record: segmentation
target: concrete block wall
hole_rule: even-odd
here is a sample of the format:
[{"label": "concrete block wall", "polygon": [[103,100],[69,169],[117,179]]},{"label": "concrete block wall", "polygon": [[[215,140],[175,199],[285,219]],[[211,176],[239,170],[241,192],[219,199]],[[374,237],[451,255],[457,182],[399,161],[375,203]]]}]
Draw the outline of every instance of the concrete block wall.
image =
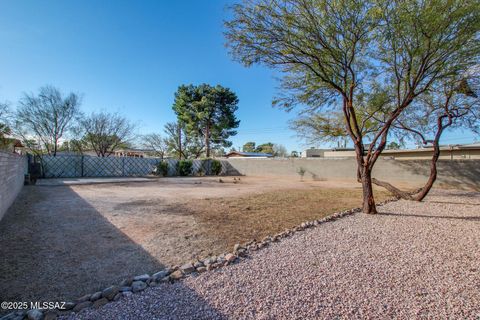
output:
[{"label": "concrete block wall", "polygon": [[0,151],[0,220],[2,219],[6,211],[11,205],[23,187],[24,181],[24,176],[27,171],[27,156],[21,156],[17,154]]},{"label": "concrete block wall", "polygon": [[[346,158],[329,159],[325,158],[290,158],[286,159],[276,158],[259,158],[255,159],[243,158],[229,158],[228,163],[242,175],[253,176],[270,176],[299,177],[298,171],[301,167],[306,171],[304,176],[305,180],[310,179],[335,180],[356,180],[356,159]],[[373,172],[373,176],[379,179],[394,182],[402,182],[411,184],[422,185],[427,179],[430,172],[430,160],[401,160],[379,159],[375,165]],[[463,189],[471,189],[480,191],[480,160],[439,160],[437,165],[438,171],[437,183]]]}]

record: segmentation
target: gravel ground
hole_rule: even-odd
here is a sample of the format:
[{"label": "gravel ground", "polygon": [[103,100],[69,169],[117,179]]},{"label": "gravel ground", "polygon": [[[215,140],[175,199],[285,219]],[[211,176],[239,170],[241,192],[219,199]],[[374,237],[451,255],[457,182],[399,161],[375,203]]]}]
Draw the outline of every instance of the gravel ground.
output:
[{"label": "gravel ground", "polygon": [[380,208],[380,214],[374,216],[357,214],[304,231],[255,253],[251,258],[234,265],[171,284],[165,284],[106,305],[97,310],[87,309],[69,319],[243,319],[382,318],[406,319],[423,318],[479,319],[480,313],[480,193],[448,191],[435,191],[424,204],[402,201],[390,203]]}]

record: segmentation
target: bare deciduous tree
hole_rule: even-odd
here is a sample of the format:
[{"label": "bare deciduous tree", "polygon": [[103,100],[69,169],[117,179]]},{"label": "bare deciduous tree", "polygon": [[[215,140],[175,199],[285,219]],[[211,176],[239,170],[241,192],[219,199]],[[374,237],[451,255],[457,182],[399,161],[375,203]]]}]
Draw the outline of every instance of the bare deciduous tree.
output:
[{"label": "bare deciduous tree", "polygon": [[128,119],[116,113],[101,112],[95,113],[95,112],[81,120],[81,127],[84,133],[83,141],[96,152],[99,157],[108,157],[118,148],[123,144],[130,142],[135,137],[134,133],[135,127]]},{"label": "bare deciduous tree", "polygon": [[167,151],[171,154],[175,156],[179,159],[195,159],[200,157],[205,150],[204,138],[203,140],[200,136],[193,135],[186,130],[185,126],[178,122],[173,123],[167,123],[164,130],[166,135],[165,141],[167,145]]},{"label": "bare deciduous tree", "polygon": [[166,153],[167,149],[167,144],[165,140],[160,134],[156,133],[149,133],[151,134],[146,134],[141,137],[142,141],[141,143],[143,147],[152,151],[154,155],[163,159]]},{"label": "bare deciduous tree", "polygon": [[37,141],[38,147],[50,155],[56,156],[57,151],[59,144],[59,140],[71,129],[73,124],[80,113],[81,98],[76,94],[72,93],[64,97],[58,89],[52,86],[45,86],[39,89],[38,95],[30,94],[24,94],[20,101],[16,114],[15,130],[16,134],[20,135],[28,147],[32,140]]},{"label": "bare deciduous tree", "polygon": [[285,146],[281,144],[274,144],[272,150],[273,148],[274,156],[277,157],[288,157],[288,152]]}]

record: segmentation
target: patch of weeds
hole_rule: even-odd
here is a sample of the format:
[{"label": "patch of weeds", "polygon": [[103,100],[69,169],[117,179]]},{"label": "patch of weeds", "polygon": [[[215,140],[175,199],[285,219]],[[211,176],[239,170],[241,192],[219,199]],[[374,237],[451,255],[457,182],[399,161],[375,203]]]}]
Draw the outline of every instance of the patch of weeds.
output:
[{"label": "patch of weeds", "polygon": [[306,169],[302,167],[299,167],[297,171],[297,172],[300,176],[300,181],[303,181],[304,176],[306,172]]}]

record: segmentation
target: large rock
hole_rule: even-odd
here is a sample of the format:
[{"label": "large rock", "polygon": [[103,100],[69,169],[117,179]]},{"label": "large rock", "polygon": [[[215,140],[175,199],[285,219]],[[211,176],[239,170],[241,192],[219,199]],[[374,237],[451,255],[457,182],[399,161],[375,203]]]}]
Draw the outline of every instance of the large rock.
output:
[{"label": "large rock", "polygon": [[216,256],[212,256],[207,258],[202,262],[206,265],[210,265],[216,262],[217,258]]},{"label": "large rock", "polygon": [[90,297],[90,301],[94,302],[98,300],[102,297],[102,292],[101,291],[93,293]]},{"label": "large rock", "polygon": [[145,282],[141,281],[134,281],[132,284],[132,292],[137,293],[135,292],[143,291],[147,286],[147,284]]},{"label": "large rock", "polygon": [[237,257],[233,254],[232,253],[228,253],[225,257],[225,259],[227,262],[231,262],[235,261]]},{"label": "large rock", "polygon": [[109,299],[107,300],[112,300],[119,291],[119,287],[117,286],[112,286],[107,288],[102,291],[102,297]]},{"label": "large rock", "polygon": [[71,302],[66,302],[63,307],[64,307],[63,310],[70,310],[74,308],[76,304],[77,303]]},{"label": "large rock", "polygon": [[163,270],[161,271],[160,271],[152,275],[152,278],[153,280],[158,282],[159,281],[163,278],[169,275],[171,273],[167,270]]},{"label": "large rock", "polygon": [[48,311],[45,315],[44,320],[56,320],[58,317],[57,313],[52,311]]},{"label": "large rock", "polygon": [[141,281],[145,282],[150,279],[150,276],[147,274],[142,274],[144,275],[135,276],[133,279],[133,281]]},{"label": "large rock", "polygon": [[180,267],[180,269],[184,274],[188,274],[196,270],[195,269],[195,268],[192,263],[188,263],[183,265]]},{"label": "large rock", "polygon": [[17,310],[17,311],[9,313],[10,314],[5,315],[2,317],[0,317],[0,320],[24,320],[25,317],[27,312],[24,310]]},{"label": "large rock", "polygon": [[172,273],[171,273],[169,277],[174,280],[179,279],[183,277],[183,275],[182,271],[178,270],[176,271]]},{"label": "large rock", "polygon": [[23,316],[20,316],[15,313],[16,312],[13,312],[9,313],[1,317],[0,316],[0,320],[16,320],[18,319],[23,320]]},{"label": "large rock", "polygon": [[87,294],[77,299],[76,302],[79,303],[84,302],[90,300],[91,296],[90,294]]},{"label": "large rock", "polygon": [[246,256],[247,254],[247,250],[245,248],[241,248],[235,253],[239,256]]},{"label": "large rock", "polygon": [[94,308],[98,308],[108,303],[110,301],[106,298],[100,298],[100,299],[94,302],[93,306]]},{"label": "large rock", "polygon": [[78,312],[93,305],[94,304],[90,301],[87,301],[79,303],[73,308],[73,312]]},{"label": "large rock", "polygon": [[133,279],[131,276],[130,278],[124,279],[120,284],[120,286],[131,286],[132,281],[133,283]]},{"label": "large rock", "polygon": [[36,309],[32,309],[27,312],[27,319],[32,320],[42,320],[44,316],[42,312],[41,311]]}]

